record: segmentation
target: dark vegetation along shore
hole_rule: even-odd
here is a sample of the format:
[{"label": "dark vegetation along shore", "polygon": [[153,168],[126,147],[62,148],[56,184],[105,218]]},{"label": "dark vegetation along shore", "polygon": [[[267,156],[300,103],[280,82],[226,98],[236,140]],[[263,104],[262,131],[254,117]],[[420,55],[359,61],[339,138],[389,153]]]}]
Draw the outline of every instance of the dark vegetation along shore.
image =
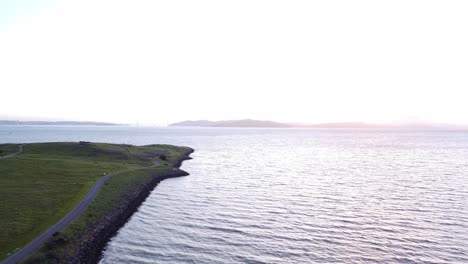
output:
[{"label": "dark vegetation along shore", "polygon": [[107,242],[128,220],[159,182],[167,178],[189,175],[179,168],[183,160],[189,159],[189,154],[193,152],[192,148],[166,145],[155,145],[139,146],[82,142],[74,143],[0,144],[0,220],[0,257],[1,263],[16,263],[12,256],[17,256],[39,237],[46,233],[76,210],[90,195],[98,184],[103,183],[97,190],[95,196],[69,224],[48,236],[44,244],[23,262],[28,263],[97,263]]}]

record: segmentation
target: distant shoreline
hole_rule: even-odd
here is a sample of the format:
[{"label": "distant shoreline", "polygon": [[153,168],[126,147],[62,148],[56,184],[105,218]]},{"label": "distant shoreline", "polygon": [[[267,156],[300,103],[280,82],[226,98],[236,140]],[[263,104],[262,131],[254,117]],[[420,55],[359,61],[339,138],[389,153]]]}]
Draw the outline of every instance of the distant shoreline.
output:
[{"label": "distant shoreline", "polygon": [[380,124],[360,122],[346,122],[324,123],[311,124],[303,123],[282,123],[270,121],[246,119],[241,120],[225,120],[221,121],[199,120],[190,120],[169,124],[168,127],[193,127],[214,128],[218,128],[222,127],[227,128],[283,128],[308,129],[306,128],[315,129],[420,129],[427,130],[468,129],[468,125],[460,125],[437,123],[418,123],[396,124]]},{"label": "distant shoreline", "polygon": [[[141,125],[141,127],[161,127],[200,128],[268,128],[291,129],[398,129],[421,130],[468,130],[468,125],[464,125],[437,123],[418,123],[396,124],[383,124],[359,122],[346,122],[324,123],[308,124],[310,123],[283,123],[270,121],[247,119],[241,120],[226,120],[220,121],[198,120],[190,120],[164,125]],[[105,122],[79,121],[26,121],[4,120],[0,120],[0,127],[5,126],[69,126],[124,127],[133,127],[136,125]]]},{"label": "distant shoreline", "polygon": [[0,126],[5,125],[14,125],[12,126],[19,125],[39,126],[56,125],[68,125],[73,126],[71,125],[88,126],[128,126],[128,124],[122,124],[114,123],[102,122],[80,121],[24,121],[4,120],[0,120]]}]

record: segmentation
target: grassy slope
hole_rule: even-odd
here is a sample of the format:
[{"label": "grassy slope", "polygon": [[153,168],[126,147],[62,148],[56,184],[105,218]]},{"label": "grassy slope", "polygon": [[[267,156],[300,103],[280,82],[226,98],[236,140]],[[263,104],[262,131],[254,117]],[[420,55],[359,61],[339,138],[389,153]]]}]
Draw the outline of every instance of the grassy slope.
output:
[{"label": "grassy slope", "polygon": [[87,240],[87,228],[100,219],[118,203],[125,198],[125,192],[138,189],[138,185],[148,182],[154,173],[167,171],[172,169],[166,167],[159,168],[149,168],[127,172],[115,175],[105,183],[102,189],[86,210],[74,221],[66,228],[56,236],[51,239],[37,252],[30,257],[25,263],[55,263],[54,258],[58,257],[64,252],[73,252],[78,250],[79,241],[83,240]]},{"label": "grassy slope", "polygon": [[[77,143],[42,143],[23,145],[23,153],[17,156],[0,161],[0,216],[1,221],[0,230],[0,259],[5,258],[8,253],[24,245],[57,221],[75,206],[87,192],[97,179],[105,173],[110,173],[124,170],[150,166],[157,160],[161,165],[160,169],[168,168],[168,162],[179,154],[179,148],[166,145],[155,145],[138,147],[127,145],[105,144],[97,144],[81,145]],[[132,176],[130,172],[113,177],[105,187],[107,196],[111,197],[112,188],[122,188],[123,185],[112,185],[113,181],[127,182],[125,175]],[[16,152],[19,146],[11,145],[0,145],[0,149],[10,152]],[[168,156],[168,161],[159,160],[160,155]],[[147,176],[144,169],[141,173]]]},{"label": "grassy slope", "polygon": [[69,228],[64,230],[63,234],[69,237],[72,237],[78,234],[81,234],[88,225],[88,224],[93,223],[104,215],[120,198],[123,193],[136,187],[139,183],[144,182],[151,177],[152,173],[168,170],[167,166],[163,168],[147,168],[119,174],[115,175],[105,183],[101,191],[83,214],[79,216],[77,220],[72,223]]}]

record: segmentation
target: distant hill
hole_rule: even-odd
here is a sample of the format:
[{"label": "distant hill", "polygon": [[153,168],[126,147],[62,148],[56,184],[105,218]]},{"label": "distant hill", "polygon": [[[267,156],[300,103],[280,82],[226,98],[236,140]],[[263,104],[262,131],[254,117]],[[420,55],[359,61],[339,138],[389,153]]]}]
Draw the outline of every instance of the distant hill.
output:
[{"label": "distant hill", "polygon": [[323,123],[314,124],[300,123],[282,123],[270,121],[264,121],[248,119],[241,120],[236,120],[214,121],[204,120],[186,121],[170,124],[169,126],[199,127],[254,127],[277,128],[284,128],[288,127],[293,128],[335,128],[370,129],[374,128],[385,129],[468,129],[468,126],[458,126],[446,124],[435,124],[417,123],[395,124],[376,124],[360,122],[345,122]]},{"label": "distant hill", "polygon": [[287,124],[270,121],[266,121],[247,119],[237,120],[213,121],[204,120],[192,121],[185,121],[171,124],[168,126],[178,126],[211,127],[259,127],[272,128],[291,127]]},{"label": "distant hill", "polygon": [[311,128],[376,128],[381,127],[380,125],[364,123],[362,122],[338,122],[334,123],[329,123],[309,124],[292,124],[290,125],[294,127]]},{"label": "distant hill", "polygon": [[206,127],[263,127],[280,128],[285,127],[308,128],[370,128],[379,127],[378,125],[370,124],[359,122],[349,122],[331,123],[309,124],[302,124],[296,123],[292,124],[282,123],[270,121],[264,121],[248,119],[244,119],[242,120],[211,121],[207,120],[185,121],[171,124],[168,126],[183,126]]},{"label": "distant hill", "polygon": [[120,126],[124,124],[119,124],[103,122],[91,122],[83,121],[85,122],[79,121],[22,121],[4,120],[0,120],[0,125],[72,125],[93,126]]}]

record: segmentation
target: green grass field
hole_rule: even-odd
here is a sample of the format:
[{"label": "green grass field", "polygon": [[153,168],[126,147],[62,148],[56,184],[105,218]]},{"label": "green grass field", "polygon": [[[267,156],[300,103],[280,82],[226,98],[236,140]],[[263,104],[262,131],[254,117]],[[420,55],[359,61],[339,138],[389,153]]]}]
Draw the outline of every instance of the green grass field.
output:
[{"label": "green grass field", "polygon": [[[126,186],[131,186],[131,182],[138,181],[139,177],[148,177],[151,171],[158,170],[170,169],[174,160],[180,156],[184,148],[166,145],[133,146],[127,145],[92,143],[38,143],[36,144],[23,144],[23,152],[16,156],[0,160],[0,219],[2,219],[0,227],[0,260],[24,245],[55,223],[74,207],[88,191],[95,181],[106,174],[132,169],[148,168],[114,175],[105,185],[96,199],[97,203],[93,202],[97,212],[108,203],[113,202]],[[2,156],[18,151],[19,145],[9,144],[2,144],[0,148]],[[93,213],[89,214],[83,218],[84,222],[93,220]],[[159,166],[150,168],[156,160]]]},{"label": "green grass field", "polygon": [[64,252],[73,252],[78,250],[80,240],[87,240],[87,236],[86,229],[94,223],[103,217],[118,203],[125,199],[125,193],[130,190],[138,189],[138,185],[148,181],[152,174],[171,170],[171,168],[165,167],[159,168],[147,168],[118,174],[109,179],[87,209],[74,221],[66,228],[56,236],[46,242],[44,246],[34,253],[30,258],[25,261],[26,264],[33,263],[57,263],[56,258]]}]

